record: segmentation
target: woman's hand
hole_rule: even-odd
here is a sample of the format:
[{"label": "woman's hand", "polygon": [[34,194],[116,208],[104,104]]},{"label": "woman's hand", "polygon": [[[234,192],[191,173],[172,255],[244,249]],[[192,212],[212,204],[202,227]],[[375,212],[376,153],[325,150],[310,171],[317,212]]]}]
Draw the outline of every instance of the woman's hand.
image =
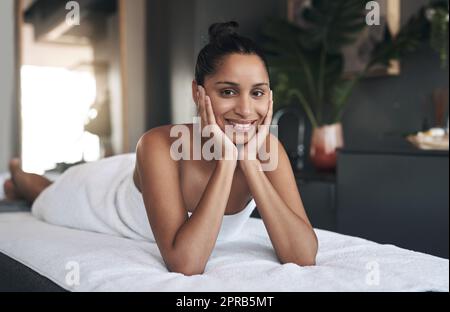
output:
[{"label": "woman's hand", "polygon": [[205,89],[201,86],[199,86],[197,96],[198,101],[197,106],[201,118],[202,124],[202,131],[204,127],[208,127],[210,132],[213,136],[214,146],[220,146],[221,150],[220,152],[222,156],[219,161],[221,164],[224,160],[228,163],[232,163],[237,164],[238,155],[238,151],[236,146],[221,129],[216,122],[214,113],[210,97],[206,93]]},{"label": "woman's hand", "polygon": [[238,155],[239,165],[243,170],[245,165],[254,165],[260,170],[262,170],[261,165],[258,159],[258,153],[261,148],[266,141],[267,136],[269,135],[271,122],[272,122],[273,110],[273,93],[271,89],[270,93],[269,100],[268,112],[267,112],[263,122],[256,130],[257,131],[253,137],[243,146],[238,146]]}]

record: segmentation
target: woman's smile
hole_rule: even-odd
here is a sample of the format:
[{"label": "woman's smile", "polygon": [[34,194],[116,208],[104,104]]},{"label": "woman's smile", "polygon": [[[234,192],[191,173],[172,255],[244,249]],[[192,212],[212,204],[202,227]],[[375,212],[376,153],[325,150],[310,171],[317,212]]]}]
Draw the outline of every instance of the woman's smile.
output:
[{"label": "woman's smile", "polygon": [[248,132],[253,129],[256,125],[258,121],[258,119],[245,120],[239,119],[231,119],[225,118],[225,125],[229,125],[233,127],[233,129],[237,132]]}]

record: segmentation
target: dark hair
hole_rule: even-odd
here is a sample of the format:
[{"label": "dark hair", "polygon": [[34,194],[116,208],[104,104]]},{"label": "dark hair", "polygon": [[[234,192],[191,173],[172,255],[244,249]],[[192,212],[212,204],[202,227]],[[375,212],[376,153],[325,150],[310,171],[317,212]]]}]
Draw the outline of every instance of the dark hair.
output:
[{"label": "dark hair", "polygon": [[257,44],[247,37],[241,36],[236,32],[240,25],[234,21],[223,23],[214,23],[209,28],[209,42],[199,53],[195,70],[195,79],[198,85],[203,85],[206,76],[215,73],[220,62],[227,55],[235,53],[241,54],[258,55],[262,60],[268,72],[267,61],[262,50],[258,46]]}]

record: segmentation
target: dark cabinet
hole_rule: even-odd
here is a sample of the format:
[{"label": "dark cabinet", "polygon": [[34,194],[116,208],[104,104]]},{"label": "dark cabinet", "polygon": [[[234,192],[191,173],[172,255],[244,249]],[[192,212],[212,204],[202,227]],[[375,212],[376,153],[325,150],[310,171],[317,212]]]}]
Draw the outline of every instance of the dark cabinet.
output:
[{"label": "dark cabinet", "polygon": [[383,151],[370,151],[340,150],[337,169],[337,232],[357,236],[372,240],[380,243],[393,244],[400,247],[448,258],[449,250],[449,165],[448,152],[417,151],[413,152]]},{"label": "dark cabinet", "polygon": [[[302,163],[302,170],[295,162],[295,158],[291,160],[298,188],[308,217],[315,228],[333,231],[344,234],[360,237],[384,244],[393,244],[400,247],[447,258],[449,254],[449,156],[448,151],[426,151],[418,150],[401,137],[383,137],[365,146],[347,147],[339,150],[336,173],[327,173],[315,171],[306,157]],[[284,144],[287,151],[295,151],[295,142],[289,145],[285,137]],[[290,133],[297,133],[291,129]],[[258,216],[256,209],[254,215]]]},{"label": "dark cabinet", "polygon": [[335,195],[336,186],[334,174],[326,174],[302,172],[295,172],[297,184],[305,210],[312,225],[315,228],[332,231],[336,231],[336,218]]},{"label": "dark cabinet", "polygon": [[[335,187],[335,175],[332,173],[319,173],[314,171],[313,169],[308,168],[303,171],[294,169],[294,172],[298,189],[306,212],[310,221],[314,228],[322,229],[332,231],[336,231]],[[256,208],[252,214],[252,217],[261,218]]]}]

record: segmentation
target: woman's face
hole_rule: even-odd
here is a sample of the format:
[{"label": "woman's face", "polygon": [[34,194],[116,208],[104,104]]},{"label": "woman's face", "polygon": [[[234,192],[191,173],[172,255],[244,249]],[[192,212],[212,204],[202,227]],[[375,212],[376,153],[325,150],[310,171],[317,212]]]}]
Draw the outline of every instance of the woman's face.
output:
[{"label": "woman's face", "polygon": [[268,74],[263,62],[258,55],[231,54],[223,59],[215,74],[205,78],[204,86],[207,94],[211,99],[213,109],[215,114],[216,122],[223,131],[233,129],[234,135],[229,136],[234,143],[246,143],[254,134],[257,129],[258,125],[262,124],[269,108],[270,92],[270,87]]}]

